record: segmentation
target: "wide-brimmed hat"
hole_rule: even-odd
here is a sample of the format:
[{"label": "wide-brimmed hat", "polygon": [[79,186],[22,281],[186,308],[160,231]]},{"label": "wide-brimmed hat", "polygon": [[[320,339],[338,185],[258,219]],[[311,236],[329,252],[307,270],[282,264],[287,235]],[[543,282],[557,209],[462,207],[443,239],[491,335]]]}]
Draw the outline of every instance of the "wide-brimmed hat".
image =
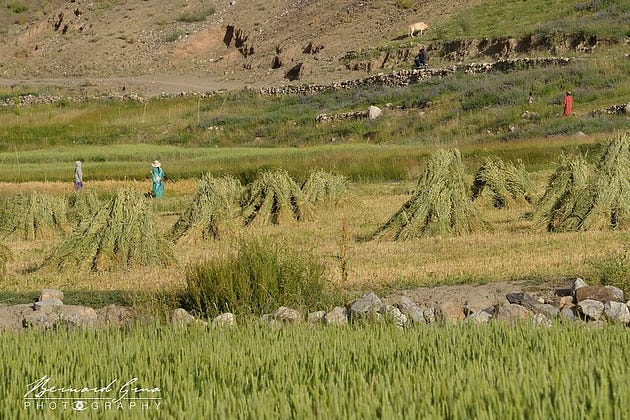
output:
[{"label": "wide-brimmed hat", "polygon": [[157,160],[156,160],[151,164],[153,168],[154,167],[160,167],[161,165],[161,163]]}]

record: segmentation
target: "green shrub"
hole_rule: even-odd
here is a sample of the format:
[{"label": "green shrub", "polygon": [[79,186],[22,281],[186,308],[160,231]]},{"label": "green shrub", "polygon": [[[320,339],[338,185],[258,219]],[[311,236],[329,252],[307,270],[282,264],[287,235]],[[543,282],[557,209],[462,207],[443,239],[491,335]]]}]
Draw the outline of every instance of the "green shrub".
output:
[{"label": "green shrub", "polygon": [[625,294],[630,293],[630,249],[626,243],[623,249],[604,257],[588,261],[588,263],[594,271],[593,276],[593,280],[598,283],[604,285],[611,285],[619,288],[623,290]]},{"label": "green shrub", "polygon": [[194,11],[186,11],[181,13],[177,19],[178,21],[188,23],[201,22],[205,21],[207,17],[212,15],[215,13],[215,9],[211,6],[202,10]]},{"label": "green shrub", "polygon": [[226,311],[242,313],[266,313],[276,309],[280,306],[288,306],[296,308],[314,308],[324,300],[324,266],[307,254],[295,252],[289,249],[266,240],[253,238],[239,241],[237,250],[233,255],[206,261],[188,266],[186,274],[186,287],[192,308],[199,312],[211,315]]}]

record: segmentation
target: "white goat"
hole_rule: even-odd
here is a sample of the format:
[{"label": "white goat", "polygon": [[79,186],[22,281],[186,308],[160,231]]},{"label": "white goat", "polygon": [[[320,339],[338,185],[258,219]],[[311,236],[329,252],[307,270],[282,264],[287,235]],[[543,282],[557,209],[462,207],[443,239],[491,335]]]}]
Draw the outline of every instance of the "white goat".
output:
[{"label": "white goat", "polygon": [[419,31],[421,36],[422,35],[424,30],[428,29],[428,25],[426,23],[422,22],[418,22],[410,25],[409,26],[409,36],[413,38],[414,33]]}]

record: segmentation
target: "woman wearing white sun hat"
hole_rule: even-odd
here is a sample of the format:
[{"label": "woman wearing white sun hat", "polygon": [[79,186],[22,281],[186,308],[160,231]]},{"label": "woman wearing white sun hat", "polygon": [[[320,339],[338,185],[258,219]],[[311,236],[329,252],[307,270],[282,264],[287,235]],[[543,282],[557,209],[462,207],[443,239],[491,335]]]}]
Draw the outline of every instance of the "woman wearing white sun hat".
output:
[{"label": "woman wearing white sun hat", "polygon": [[164,171],[161,166],[161,163],[156,159],[152,164],[152,169],[151,173],[152,181],[152,191],[155,198],[161,198],[163,194],[164,188],[164,183],[163,183],[165,175]]}]

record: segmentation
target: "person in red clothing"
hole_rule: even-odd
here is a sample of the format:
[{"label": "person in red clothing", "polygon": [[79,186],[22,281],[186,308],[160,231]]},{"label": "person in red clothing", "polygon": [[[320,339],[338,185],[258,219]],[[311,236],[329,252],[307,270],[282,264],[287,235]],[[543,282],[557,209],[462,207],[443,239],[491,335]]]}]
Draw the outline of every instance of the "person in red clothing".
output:
[{"label": "person in red clothing", "polygon": [[564,100],[564,110],[562,116],[569,116],[572,114],[573,98],[570,91],[567,91]]}]

